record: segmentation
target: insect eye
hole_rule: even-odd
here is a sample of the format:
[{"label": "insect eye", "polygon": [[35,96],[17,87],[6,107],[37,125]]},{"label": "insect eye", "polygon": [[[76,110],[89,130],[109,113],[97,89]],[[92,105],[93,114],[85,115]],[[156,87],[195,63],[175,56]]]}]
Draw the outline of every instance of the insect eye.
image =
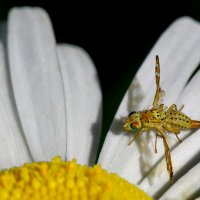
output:
[{"label": "insect eye", "polygon": [[133,130],[135,127],[134,123],[131,123],[130,126]]},{"label": "insect eye", "polygon": [[137,112],[135,111],[133,111],[129,113],[128,117],[129,117],[133,114]]},{"label": "insect eye", "polygon": [[139,129],[135,126],[136,124],[135,123],[131,123],[130,126],[130,127],[132,130],[133,131],[137,131]]}]

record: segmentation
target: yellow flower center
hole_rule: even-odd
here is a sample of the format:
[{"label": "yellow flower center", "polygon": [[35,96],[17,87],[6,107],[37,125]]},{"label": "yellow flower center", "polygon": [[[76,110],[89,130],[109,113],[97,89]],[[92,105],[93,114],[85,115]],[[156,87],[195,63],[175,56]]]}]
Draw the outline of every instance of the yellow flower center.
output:
[{"label": "yellow flower center", "polygon": [[4,170],[0,172],[0,199],[3,200],[53,200],[89,200],[87,199],[96,200],[117,200],[128,199],[141,200],[151,199],[149,196],[135,186],[129,183],[115,174],[110,174],[98,165],[91,167],[84,166],[77,164],[75,160],[68,162],[63,161],[58,157],[54,157],[51,162],[36,162],[29,164],[25,164],[20,167],[15,167],[8,170]]}]

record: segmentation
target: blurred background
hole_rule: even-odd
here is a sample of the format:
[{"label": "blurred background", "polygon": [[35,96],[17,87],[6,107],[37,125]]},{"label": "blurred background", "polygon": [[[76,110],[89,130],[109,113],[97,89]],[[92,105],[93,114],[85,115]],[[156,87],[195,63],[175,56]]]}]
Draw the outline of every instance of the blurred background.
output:
[{"label": "blurred background", "polygon": [[164,1],[132,1],[131,3],[121,2],[110,3],[101,1],[94,1],[91,3],[84,1],[81,3],[77,1],[36,1],[0,0],[0,20],[6,20],[8,12],[13,6],[39,6],[45,9],[48,13],[51,19],[54,29],[56,37],[58,43],[71,43],[83,47],[89,54],[94,62],[99,75],[100,82],[103,95],[103,126],[101,143],[102,143],[122,98],[137,70],[156,41],[163,31],[176,19],[182,16],[190,16],[200,22],[200,0]]}]

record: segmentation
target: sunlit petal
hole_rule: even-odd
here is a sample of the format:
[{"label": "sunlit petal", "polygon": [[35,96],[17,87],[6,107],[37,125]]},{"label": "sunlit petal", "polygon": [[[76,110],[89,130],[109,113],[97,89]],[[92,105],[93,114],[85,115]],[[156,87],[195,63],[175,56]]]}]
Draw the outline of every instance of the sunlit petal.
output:
[{"label": "sunlit petal", "polygon": [[[164,103],[168,106],[176,102],[177,99],[195,68],[196,68],[200,60],[200,25],[192,19],[184,17],[174,22],[163,34],[160,38],[139,70],[134,79],[122,102],[116,115],[106,138],[106,140],[100,155],[99,161],[104,167],[110,171],[114,171],[130,181],[136,183],[141,182],[146,174],[152,169],[157,162],[164,154],[163,145],[161,141],[158,142],[158,153],[154,154],[154,145],[155,133],[145,134],[145,133],[130,146],[127,145],[132,135],[125,133],[122,129],[123,124],[121,121],[132,109],[141,110],[150,108],[152,103],[155,92],[155,56],[157,53],[160,57],[161,69],[161,86],[166,92],[164,99]],[[172,136],[172,145],[178,141]]]},{"label": "sunlit petal", "polygon": [[66,124],[64,94],[60,70],[57,60],[55,40],[51,24],[45,11],[38,8],[16,8],[10,11],[8,22],[8,51],[11,79],[18,112],[20,117],[20,119],[27,142],[34,160],[50,160],[53,155],[60,155],[64,160],[66,149]]},{"label": "sunlit petal", "polygon": [[21,132],[21,128],[17,114],[13,97],[10,80],[8,73],[8,68],[6,64],[6,57],[3,45],[0,42],[0,156],[0,169],[2,169],[7,168],[13,166],[20,165],[25,162],[29,162],[31,161],[31,157],[29,153],[23,133]]},{"label": "sunlit petal", "polygon": [[64,85],[66,105],[67,117],[67,161],[73,158],[77,159],[79,163],[85,163],[90,164],[94,163],[96,156],[98,145],[99,136],[101,124],[101,93],[98,80],[97,74],[95,70],[94,65],[88,55],[81,49],[77,47],[70,45],[58,45],[58,54]]},{"label": "sunlit petal", "polygon": [[199,194],[200,188],[199,179],[200,181],[200,163],[196,165],[182,177],[175,183],[174,182],[173,186],[168,189],[165,194],[161,196],[160,200],[172,199],[176,200],[177,199],[195,199],[195,197]]},{"label": "sunlit petal", "polygon": [[[195,163],[198,162],[200,148],[199,144],[200,138],[200,130],[196,131],[197,132],[191,131],[182,131],[179,137],[184,141],[177,146],[171,153],[172,157],[175,176],[173,177],[176,179],[183,175],[187,171],[192,168]],[[186,87],[178,98],[177,103],[185,105],[182,111],[186,113],[194,119],[200,119],[200,111],[197,107],[200,101],[200,93],[197,91],[200,91],[200,72],[198,72],[192,79]],[[169,185],[169,178],[165,169],[165,161],[164,159],[159,163],[155,167],[140,184],[140,187],[150,193],[148,194],[154,195],[164,190],[162,189]],[[152,181],[149,180],[154,180],[152,185]]]}]

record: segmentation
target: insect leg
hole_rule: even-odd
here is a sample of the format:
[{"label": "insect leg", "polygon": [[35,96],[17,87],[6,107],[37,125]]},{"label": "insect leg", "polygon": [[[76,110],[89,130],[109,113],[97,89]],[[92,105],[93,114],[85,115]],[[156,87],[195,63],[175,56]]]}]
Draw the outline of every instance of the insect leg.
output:
[{"label": "insect leg", "polygon": [[159,111],[162,112],[164,109],[164,104],[161,104],[159,107]]},{"label": "insect leg", "polygon": [[149,131],[149,129],[147,128],[143,128],[139,130],[129,142],[128,145],[130,145],[141,133],[145,131]]},{"label": "insect leg", "polygon": [[184,108],[184,104],[180,107],[179,111],[180,111]]},{"label": "insect leg", "polygon": [[167,167],[168,173],[169,171],[170,180],[172,180],[173,174],[173,170],[171,158],[170,150],[167,142],[165,137],[163,137],[163,141],[165,148],[165,154]]},{"label": "insect leg", "polygon": [[156,132],[156,134],[155,147],[154,148],[156,154],[157,152],[157,140],[158,134]]},{"label": "insect leg", "polygon": [[175,132],[175,135],[179,141],[179,142],[183,142],[182,141]]},{"label": "insect leg", "polygon": [[171,110],[177,111],[177,107],[176,104],[173,104],[169,107],[168,111],[173,111]]},{"label": "insect leg", "polygon": [[165,154],[166,164],[167,170],[169,173],[170,180],[172,180],[173,174],[173,168],[172,164],[170,151],[166,138],[162,129],[163,128],[159,128],[158,126],[157,130],[158,134],[162,137],[165,150]]},{"label": "insect leg", "polygon": [[179,142],[183,142],[182,141],[178,136],[179,132],[180,134],[180,129],[177,127],[173,126],[169,124],[165,124],[163,127],[168,131],[174,133],[177,138],[179,141]]},{"label": "insect leg", "polygon": [[[168,110],[171,111],[173,110],[176,111],[178,110],[176,104],[172,104],[169,108]],[[179,110],[180,112],[184,107],[184,105],[182,105]]]},{"label": "insect leg", "polygon": [[158,107],[159,101],[162,96],[163,96],[164,92],[164,91],[161,90],[160,83],[160,67],[159,58],[157,54],[156,57],[156,64],[155,71],[156,87],[156,92],[154,97],[153,106],[154,108]]}]

